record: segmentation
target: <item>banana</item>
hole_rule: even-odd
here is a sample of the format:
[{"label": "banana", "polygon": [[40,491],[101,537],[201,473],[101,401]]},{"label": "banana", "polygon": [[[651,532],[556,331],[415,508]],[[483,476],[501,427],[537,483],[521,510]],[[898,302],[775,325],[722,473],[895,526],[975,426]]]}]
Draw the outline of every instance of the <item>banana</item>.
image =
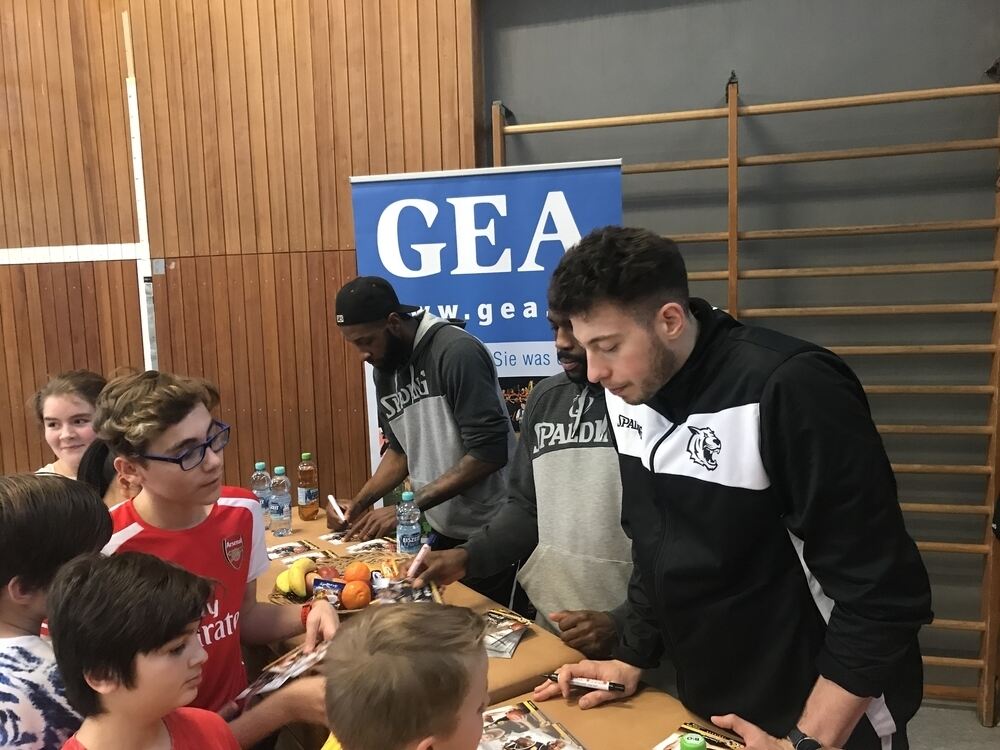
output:
[{"label": "banana", "polygon": [[277,576],[276,585],[277,589],[283,593],[289,593],[291,589],[289,578],[290,570],[284,570]]},{"label": "banana", "polygon": [[310,559],[304,558],[296,561],[290,566],[288,580],[292,593],[301,598],[306,598],[308,595],[308,590],[305,578],[306,573],[315,570],[315,563]]}]

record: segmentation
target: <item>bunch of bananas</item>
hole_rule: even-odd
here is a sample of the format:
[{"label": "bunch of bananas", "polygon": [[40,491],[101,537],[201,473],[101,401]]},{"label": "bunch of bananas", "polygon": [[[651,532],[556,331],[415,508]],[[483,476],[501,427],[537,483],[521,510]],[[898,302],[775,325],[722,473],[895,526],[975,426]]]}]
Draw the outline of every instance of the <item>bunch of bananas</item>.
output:
[{"label": "bunch of bananas", "polygon": [[316,564],[312,559],[303,558],[296,561],[278,575],[276,582],[277,589],[283,593],[290,594],[304,599],[310,594],[305,575],[316,570]]}]

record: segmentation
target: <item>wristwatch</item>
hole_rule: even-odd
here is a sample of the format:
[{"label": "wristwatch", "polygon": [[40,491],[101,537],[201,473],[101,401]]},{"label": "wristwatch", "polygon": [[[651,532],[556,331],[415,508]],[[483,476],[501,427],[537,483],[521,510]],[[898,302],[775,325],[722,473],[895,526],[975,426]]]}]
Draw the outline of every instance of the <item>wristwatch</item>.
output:
[{"label": "wristwatch", "polygon": [[788,733],[787,738],[795,750],[822,750],[823,744],[819,741],[805,734],[795,726]]}]

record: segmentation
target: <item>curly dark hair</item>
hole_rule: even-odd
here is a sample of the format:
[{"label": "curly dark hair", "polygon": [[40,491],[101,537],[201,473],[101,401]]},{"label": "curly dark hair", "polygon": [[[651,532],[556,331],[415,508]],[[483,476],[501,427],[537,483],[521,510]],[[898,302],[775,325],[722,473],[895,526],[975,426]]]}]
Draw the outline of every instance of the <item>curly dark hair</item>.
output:
[{"label": "curly dark hair", "polygon": [[689,310],[689,294],[686,267],[676,244],[671,240],[644,229],[612,226],[592,230],[564,255],[554,272],[548,290],[548,307],[567,315],[586,313],[599,303],[610,302],[625,307],[633,312],[644,312],[650,307],[657,308],[669,302],[676,302]]}]

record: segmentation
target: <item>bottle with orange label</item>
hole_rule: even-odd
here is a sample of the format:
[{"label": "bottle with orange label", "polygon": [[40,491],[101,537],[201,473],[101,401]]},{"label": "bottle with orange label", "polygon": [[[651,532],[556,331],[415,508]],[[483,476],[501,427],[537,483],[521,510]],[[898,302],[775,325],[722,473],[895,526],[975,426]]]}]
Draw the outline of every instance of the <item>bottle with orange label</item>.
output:
[{"label": "bottle with orange label", "polygon": [[297,468],[297,500],[299,516],[302,521],[310,521],[317,518],[319,511],[318,467],[312,459],[312,454],[304,451],[301,455],[301,461]]}]

